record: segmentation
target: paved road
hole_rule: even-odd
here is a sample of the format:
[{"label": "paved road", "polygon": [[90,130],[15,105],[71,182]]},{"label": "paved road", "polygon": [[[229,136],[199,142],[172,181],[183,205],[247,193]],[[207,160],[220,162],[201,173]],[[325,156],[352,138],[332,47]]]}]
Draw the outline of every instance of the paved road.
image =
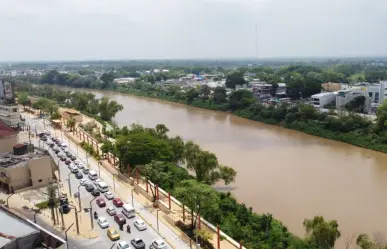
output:
[{"label": "paved road", "polygon": [[[112,175],[102,168],[99,170],[97,162],[93,158],[89,158],[83,150],[79,148],[76,144],[66,138],[61,132],[51,129],[48,124],[44,125],[44,120],[26,117],[26,121],[31,125],[31,130],[38,133],[45,131],[49,131],[54,136],[60,139],[68,144],[72,154],[77,156],[85,165],[89,165],[90,169],[94,169],[98,173],[103,181],[108,184],[113,193],[113,184],[114,184]],[[107,218],[109,225],[114,227],[120,232],[121,240],[125,240],[129,243],[135,237],[140,236],[148,246],[153,239],[160,238],[156,231],[149,227],[144,231],[138,231],[133,225],[134,220],[141,217],[127,219],[127,224],[132,225],[131,234],[129,234],[125,231],[120,231],[118,226],[114,219],[106,213],[105,208],[100,208],[94,203],[92,204],[93,212],[96,210],[100,216]],[[128,192],[128,196],[122,201],[132,204],[132,199],[135,208],[147,221],[151,223],[153,227],[157,228],[157,218],[141,204]],[[69,169],[63,162],[59,162],[61,179],[65,188],[68,188],[68,184],[64,182],[70,175],[70,178],[72,193],[78,192],[79,180],[75,178],[74,174],[71,174]],[[185,243],[171,230],[161,222],[159,222],[159,230],[162,235],[167,237],[176,246],[180,249],[188,249],[190,246]],[[94,197],[82,187],[79,187],[82,201],[82,207],[89,207],[89,203]],[[112,243],[107,236],[105,231],[103,231],[102,241],[98,242],[104,244],[104,248],[109,248]],[[36,145],[47,149],[48,145],[42,141],[35,141]],[[60,160],[53,151],[49,149],[50,152],[56,162]],[[118,184],[115,184],[116,191],[117,190],[124,187]],[[112,203],[103,197],[107,203],[107,206],[113,206]],[[96,229],[101,229],[95,222]],[[116,208],[119,214],[122,211]],[[125,191],[129,191],[126,188]]]}]

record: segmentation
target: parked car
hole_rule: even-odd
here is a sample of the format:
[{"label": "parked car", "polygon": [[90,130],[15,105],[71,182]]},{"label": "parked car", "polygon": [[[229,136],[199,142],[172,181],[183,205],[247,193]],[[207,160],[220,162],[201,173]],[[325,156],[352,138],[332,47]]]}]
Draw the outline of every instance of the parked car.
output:
[{"label": "parked car", "polygon": [[71,164],[71,160],[67,159],[66,158],[65,164],[67,165]]},{"label": "parked car", "polygon": [[145,245],[146,246],[144,241],[140,238],[142,237],[136,237],[132,239],[131,242],[132,246],[136,249],[145,249]]},{"label": "parked car", "polygon": [[46,136],[42,136],[39,138],[43,141],[47,141],[48,140]]},{"label": "parked car", "polygon": [[69,149],[66,147],[61,147],[64,152],[67,153],[69,152]]},{"label": "parked car", "polygon": [[53,150],[57,155],[60,151],[58,147],[53,147]]},{"label": "parked car", "polygon": [[83,168],[83,172],[84,174],[88,174],[90,170],[87,168]]},{"label": "parked car", "polygon": [[96,200],[96,204],[100,207],[105,207],[106,206],[106,202],[105,202],[104,198],[99,198]]},{"label": "parked car", "polygon": [[83,179],[83,174],[79,171],[75,173],[75,177],[78,179]]},{"label": "parked car", "polygon": [[130,248],[129,244],[125,241],[121,241],[117,243],[117,249],[130,249]]},{"label": "parked car", "polygon": [[155,239],[157,240],[153,240],[151,245],[150,245],[149,249],[167,249],[167,245],[164,240],[160,239]]},{"label": "parked car", "polygon": [[72,155],[70,156],[72,157],[70,157],[72,161],[76,160],[76,156]]},{"label": "parked car", "polygon": [[76,166],[72,166],[70,170],[71,170],[71,172],[75,174],[79,172],[78,168]]},{"label": "parked car", "polygon": [[109,191],[104,194],[107,199],[110,200],[114,199],[114,196],[112,192]]},{"label": "parked car", "polygon": [[116,209],[113,207],[108,207],[106,210],[109,215],[111,216],[116,215]]},{"label": "parked car", "polygon": [[86,190],[89,192],[93,191],[94,189],[94,188],[93,184],[92,184],[88,182],[88,183],[84,185]]},{"label": "parked car", "polygon": [[55,141],[55,142],[59,147],[62,142],[58,139]]},{"label": "parked car", "polygon": [[49,145],[51,147],[49,148],[54,148],[55,147],[55,143],[53,143]]},{"label": "parked car", "polygon": [[123,203],[121,199],[119,198],[114,198],[113,200],[113,204],[117,207],[122,207],[123,205]]},{"label": "parked car", "polygon": [[98,189],[94,188],[91,192],[92,195],[95,196],[100,196],[100,193]]},{"label": "parked car", "polygon": [[77,159],[77,160],[74,161],[74,164],[77,165],[80,163],[81,163],[81,161]]},{"label": "parked car", "polygon": [[52,140],[47,140],[47,142],[46,143],[51,146],[52,145],[54,145],[54,142],[50,141]]},{"label": "parked car", "polygon": [[118,232],[115,228],[110,227],[109,229],[108,227],[107,234],[107,235],[110,239],[114,241],[115,240],[119,240],[120,238],[120,236]]},{"label": "parked car", "polygon": [[81,179],[80,180],[80,184],[83,186],[88,183],[87,179],[83,178]]},{"label": "parked car", "polygon": [[147,229],[147,225],[146,224],[143,220],[139,219],[138,219],[134,221],[134,225],[138,230],[142,231]]},{"label": "parked car", "polygon": [[60,158],[61,161],[65,161],[66,159],[67,158],[63,155],[61,155]]},{"label": "parked car", "polygon": [[102,229],[110,227],[109,226],[109,224],[106,218],[102,217],[99,217],[97,220],[97,222]]},{"label": "parked car", "polygon": [[124,216],[122,215],[124,214],[117,214],[114,216],[114,221],[115,219],[116,223],[120,225],[121,224],[126,224],[126,220]]},{"label": "parked car", "polygon": [[71,209],[70,208],[68,205],[63,205],[59,207],[59,211],[64,214],[65,214],[69,213]]}]

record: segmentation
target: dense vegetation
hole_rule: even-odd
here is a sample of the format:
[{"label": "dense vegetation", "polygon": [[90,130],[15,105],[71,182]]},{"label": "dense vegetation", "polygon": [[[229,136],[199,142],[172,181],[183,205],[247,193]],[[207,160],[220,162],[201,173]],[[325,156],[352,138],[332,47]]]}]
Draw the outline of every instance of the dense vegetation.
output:
[{"label": "dense vegetation", "polygon": [[[41,86],[21,85],[17,85],[19,94],[17,102],[24,106],[28,106],[32,104],[32,107],[36,109],[41,110],[51,115],[58,110],[58,104],[64,107],[73,108],[97,119],[104,121],[111,121],[115,114],[123,109],[123,106],[115,101],[112,101],[106,98],[97,99],[94,94],[81,92],[74,92],[61,90],[51,86]],[[32,103],[30,96],[38,96],[42,97]]]},{"label": "dense vegetation", "polygon": [[[234,181],[236,173],[232,168],[219,164],[215,155],[207,151],[203,151],[199,146],[191,141],[184,142],[180,137],[167,137],[168,128],[160,124],[153,128],[145,128],[135,123],[130,128],[124,127],[120,129],[116,127],[105,134],[115,138],[117,141],[114,145],[106,140],[102,149],[104,153],[110,152],[119,157],[121,170],[127,173],[127,164],[140,170],[142,176],[170,192],[192,210],[198,205],[198,213],[213,224],[219,224],[222,230],[237,241],[244,241],[244,245],[248,248],[271,248],[275,249],[296,248],[316,248],[327,249],[332,248],[336,240],[339,236],[338,227],[334,228],[332,224],[338,224],[334,221],[324,221],[323,217],[318,217],[304,222],[307,233],[307,238],[303,240],[291,234],[283,224],[273,218],[271,214],[256,215],[251,208],[239,203],[228,193],[219,193],[210,186],[220,180],[228,184]],[[191,229],[194,229],[196,217],[192,219]],[[195,172],[194,176],[190,175],[188,170]],[[318,218],[318,222],[312,222]],[[186,165],[184,167],[178,165]]]}]

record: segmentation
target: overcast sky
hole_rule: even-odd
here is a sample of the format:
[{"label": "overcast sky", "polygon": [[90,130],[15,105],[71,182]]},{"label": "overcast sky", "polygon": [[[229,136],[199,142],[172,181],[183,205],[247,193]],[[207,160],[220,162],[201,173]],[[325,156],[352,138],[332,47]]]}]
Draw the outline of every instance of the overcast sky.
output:
[{"label": "overcast sky", "polygon": [[255,32],[257,24],[258,49],[257,54],[259,58],[277,57],[387,56],[387,0],[0,0],[0,61],[49,60],[127,59],[202,58],[236,58],[255,57],[256,51]]}]

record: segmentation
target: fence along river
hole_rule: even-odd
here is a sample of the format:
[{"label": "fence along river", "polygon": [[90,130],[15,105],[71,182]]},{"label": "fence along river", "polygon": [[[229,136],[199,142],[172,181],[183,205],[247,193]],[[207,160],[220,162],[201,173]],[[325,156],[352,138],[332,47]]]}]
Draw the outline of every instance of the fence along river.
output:
[{"label": "fence along river", "polygon": [[[105,96],[117,101],[124,106],[124,110],[115,116],[115,121],[121,126],[138,123],[151,128],[160,123],[165,124],[170,130],[170,135],[180,135],[186,140],[193,140],[203,148],[216,154],[220,163],[228,165],[236,169],[238,173],[235,183],[228,186],[217,185],[217,188],[224,191],[229,190],[240,201],[251,207],[258,213],[271,213],[288,227],[290,231],[301,236],[305,234],[302,224],[304,218],[311,218],[316,215],[321,215],[328,219],[337,219],[343,234],[365,232],[370,234],[377,233],[384,233],[387,226],[387,218],[383,218],[387,207],[387,154],[360,148],[340,142],[332,141],[289,130],[244,119],[225,113],[206,110],[160,100],[133,96],[119,93],[91,90],[86,90],[100,97]],[[342,241],[336,247],[343,248]]]}]

